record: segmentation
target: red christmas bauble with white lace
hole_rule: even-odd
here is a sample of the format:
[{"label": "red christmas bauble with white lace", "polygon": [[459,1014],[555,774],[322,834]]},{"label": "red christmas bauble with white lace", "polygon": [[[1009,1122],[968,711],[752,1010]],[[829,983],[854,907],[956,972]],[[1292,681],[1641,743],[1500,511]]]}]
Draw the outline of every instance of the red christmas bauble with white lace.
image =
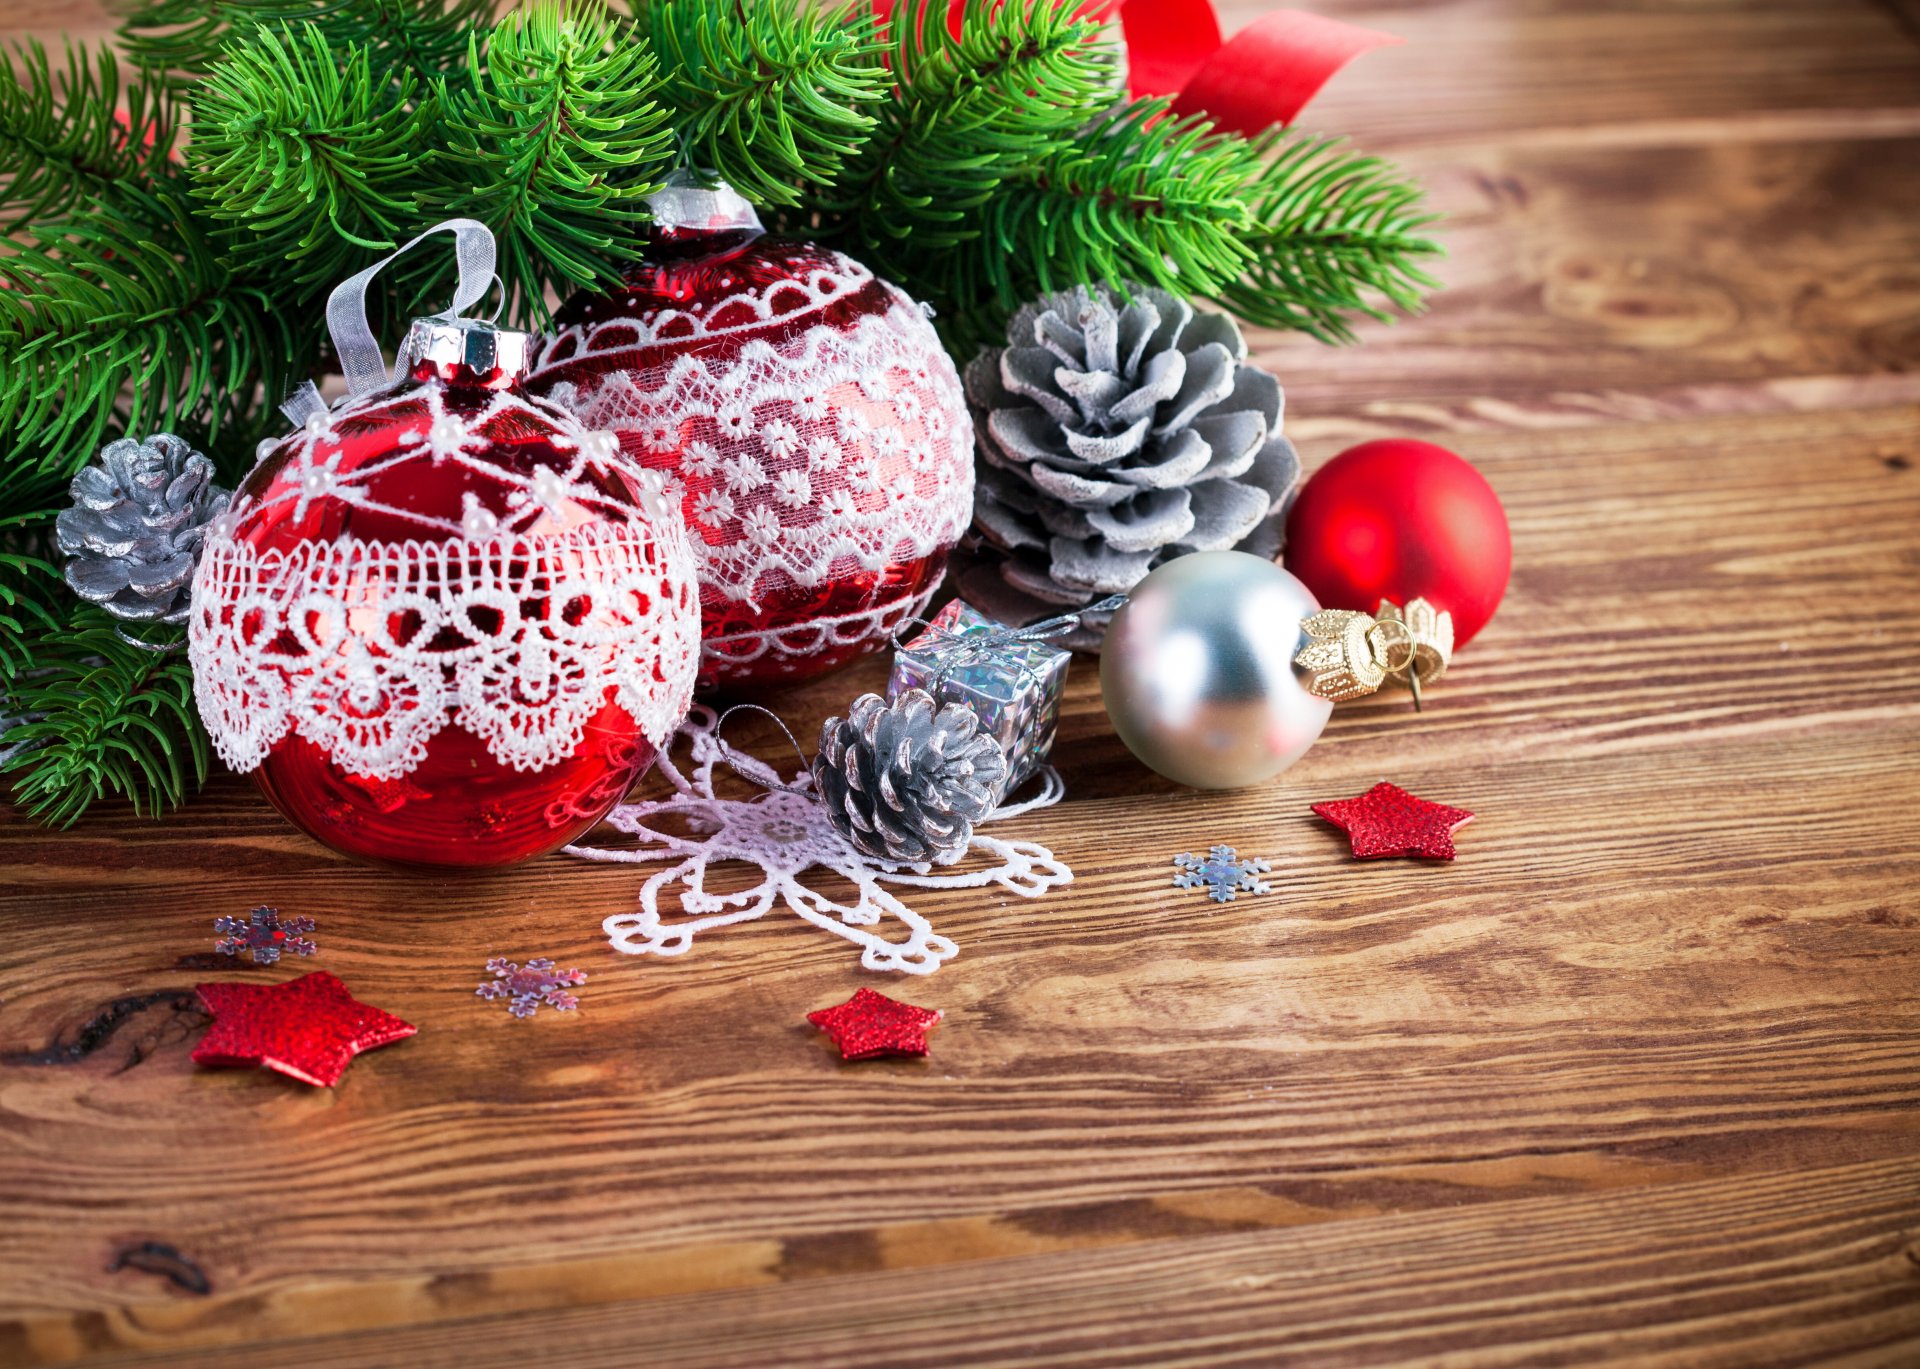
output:
[{"label": "red christmas bauble with white lace", "polygon": [[189,635],[199,710],[222,757],[255,781],[286,817],[325,844],[360,857],[409,864],[487,867],[552,851],[590,829],[646,769],[689,707],[698,645],[698,594],[685,529],[611,438],[517,388],[527,338],[461,321],[419,320],[408,345],[409,377],[325,411],[316,401],[302,429],[269,448],[212,530],[195,577]]},{"label": "red christmas bauble with white lace", "polygon": [[562,308],[528,383],[597,428],[615,432],[628,455],[663,474],[686,519],[699,569],[703,617],[702,684],[751,688],[812,677],[883,646],[896,628],[925,608],[972,513],[972,427],[957,373],[921,308],[850,257],[813,243],[761,235],[750,209],[723,187],[718,192],[680,191],[678,203],[655,199],[648,257],[611,293],[577,295]]}]

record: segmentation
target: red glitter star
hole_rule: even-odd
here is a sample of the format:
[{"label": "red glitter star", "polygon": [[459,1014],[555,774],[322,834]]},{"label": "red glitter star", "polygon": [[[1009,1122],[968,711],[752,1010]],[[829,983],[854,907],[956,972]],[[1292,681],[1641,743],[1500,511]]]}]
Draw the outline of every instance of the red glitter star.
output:
[{"label": "red glitter star", "polygon": [[321,970],[284,983],[267,986],[239,983],[198,984],[195,991],[215,1019],[212,1028],[191,1053],[195,1063],[212,1066],[263,1066],[316,1086],[333,1086],[356,1054],[412,1036],[418,1029],[401,1019],[356,1000],[337,977]]},{"label": "red glitter star", "polygon": [[1474,818],[1470,811],[1423,800],[1391,783],[1381,782],[1363,795],[1347,800],[1312,804],[1312,811],[1347,832],[1354,857],[1362,859],[1405,856],[1452,860],[1457,856],[1451,834]]},{"label": "red glitter star", "polygon": [[925,1031],[940,1020],[943,1013],[900,1002],[864,987],[845,1003],[807,1014],[808,1021],[826,1032],[840,1049],[842,1060],[853,1061],[885,1056],[927,1056],[929,1049]]}]

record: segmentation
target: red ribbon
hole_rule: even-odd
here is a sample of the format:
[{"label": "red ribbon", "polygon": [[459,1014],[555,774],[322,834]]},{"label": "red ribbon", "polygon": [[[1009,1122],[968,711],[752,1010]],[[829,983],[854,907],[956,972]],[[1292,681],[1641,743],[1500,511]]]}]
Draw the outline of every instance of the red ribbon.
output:
[{"label": "red ribbon", "polygon": [[[1266,14],[1224,43],[1211,0],[1079,0],[1080,15],[1101,22],[1118,10],[1128,51],[1130,93],[1135,97],[1172,96],[1176,114],[1204,114],[1220,128],[1252,136],[1274,125],[1289,125],[1332,76],[1361,53],[1403,41],[1397,37],[1302,11],[1284,10]],[[949,29],[957,35],[966,0],[950,0]],[[883,25],[889,20],[897,0],[873,0],[875,13]],[[1030,0],[1034,3],[1059,3],[1065,0]]]},{"label": "red ribbon", "polygon": [[1284,10],[1266,14],[1223,43],[1210,0],[1126,0],[1120,13],[1129,51],[1131,92],[1136,96],[1172,95],[1176,114],[1205,114],[1220,128],[1252,136],[1274,125],[1288,125],[1330,78],[1355,57],[1377,47],[1401,43],[1398,37],[1302,11]]}]

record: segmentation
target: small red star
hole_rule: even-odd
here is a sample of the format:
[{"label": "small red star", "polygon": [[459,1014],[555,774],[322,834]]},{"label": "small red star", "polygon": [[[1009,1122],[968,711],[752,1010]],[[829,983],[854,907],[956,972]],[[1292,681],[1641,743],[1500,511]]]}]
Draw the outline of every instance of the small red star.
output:
[{"label": "small red star", "polygon": [[1473,819],[1470,811],[1423,800],[1391,783],[1381,782],[1361,796],[1346,800],[1312,804],[1312,811],[1347,832],[1354,857],[1362,859],[1407,856],[1452,860],[1457,856],[1452,837],[1455,831]]},{"label": "small red star", "polygon": [[267,986],[227,982],[196,985],[197,994],[215,1019],[210,1031],[192,1051],[192,1059],[201,1065],[238,1067],[263,1066],[316,1086],[333,1086],[355,1055],[414,1035],[417,1028],[399,1018],[356,1000],[336,976],[321,970],[284,983]]},{"label": "small red star", "polygon": [[900,1002],[864,987],[845,1003],[807,1014],[807,1020],[827,1033],[838,1047],[843,1060],[853,1061],[885,1056],[927,1056],[929,1049],[925,1031],[940,1020],[943,1013]]}]

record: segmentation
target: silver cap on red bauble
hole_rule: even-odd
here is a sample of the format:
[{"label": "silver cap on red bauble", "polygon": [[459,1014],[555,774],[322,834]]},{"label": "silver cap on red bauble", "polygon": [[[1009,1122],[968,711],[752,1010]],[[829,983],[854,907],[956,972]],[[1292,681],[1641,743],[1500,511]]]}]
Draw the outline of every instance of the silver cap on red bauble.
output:
[{"label": "silver cap on red bauble", "polygon": [[435,316],[414,319],[400,351],[400,369],[418,379],[433,377],[452,384],[503,390],[520,382],[528,370],[532,341],[528,333],[502,329],[486,321]]}]

